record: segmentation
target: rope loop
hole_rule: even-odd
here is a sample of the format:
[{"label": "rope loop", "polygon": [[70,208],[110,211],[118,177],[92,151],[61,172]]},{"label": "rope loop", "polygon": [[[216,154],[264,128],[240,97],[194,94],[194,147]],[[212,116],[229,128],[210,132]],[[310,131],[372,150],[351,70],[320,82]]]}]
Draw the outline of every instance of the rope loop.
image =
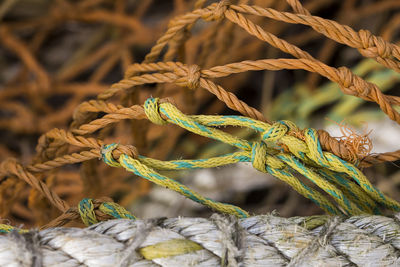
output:
[{"label": "rope loop", "polygon": [[251,162],[254,168],[262,172],[266,172],[266,165],[267,151],[267,147],[264,143],[260,142],[254,142],[252,146],[251,158]]},{"label": "rope loop", "polygon": [[120,167],[120,166],[119,162],[115,160],[112,154],[113,150],[115,150],[119,145],[120,144],[112,143],[114,144],[105,145],[102,147],[101,152],[102,158],[105,163],[111,166],[116,167]]},{"label": "rope loop", "polygon": [[98,221],[96,217],[96,215],[94,211],[94,205],[92,199],[88,198],[85,198],[81,200],[78,205],[78,210],[82,220],[85,225],[88,226],[97,223]]},{"label": "rope loop", "polygon": [[269,153],[268,154],[268,149],[267,145],[263,142],[254,142],[252,145],[251,158],[251,162],[253,167],[259,171],[266,173],[267,172],[266,167],[272,168],[277,170],[285,168],[285,164],[280,160],[274,156]]},{"label": "rope loop", "polygon": [[322,149],[321,145],[318,139],[318,134],[316,130],[311,128],[304,130],[305,140],[306,143],[308,147],[309,151],[308,155],[310,158],[312,160],[321,166],[321,167],[328,168],[330,164],[324,155]]},{"label": "rope loop", "polygon": [[230,1],[228,0],[221,0],[221,1],[217,3],[214,7],[215,8],[211,8],[209,14],[208,12],[203,15],[202,18],[206,21],[211,21],[222,20],[225,16],[225,12],[228,8],[230,4]]},{"label": "rope loop", "polygon": [[144,106],[144,110],[146,115],[151,122],[155,124],[162,125],[168,124],[167,123],[167,121],[162,118],[159,112],[159,102],[158,104],[159,99],[157,98],[148,98],[145,102]]}]

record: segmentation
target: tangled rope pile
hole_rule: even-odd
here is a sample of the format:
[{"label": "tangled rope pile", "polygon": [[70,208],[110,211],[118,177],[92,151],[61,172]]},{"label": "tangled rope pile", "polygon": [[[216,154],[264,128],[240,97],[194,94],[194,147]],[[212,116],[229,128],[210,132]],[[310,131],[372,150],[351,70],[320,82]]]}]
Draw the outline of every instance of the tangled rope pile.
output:
[{"label": "tangled rope pile", "polygon": [[[0,166],[0,186],[2,214],[8,214],[10,205],[23,189],[20,179],[36,190],[29,197],[30,202],[39,203],[40,195],[49,201],[41,204],[43,208],[50,204],[59,210],[49,214],[44,228],[61,226],[80,217],[88,224],[112,218],[135,218],[108,198],[97,198],[91,202],[83,201],[79,208],[71,207],[69,202],[64,200],[53,188],[59,168],[71,164],[82,163],[82,182],[94,191],[97,183],[97,159],[101,158],[107,165],[124,169],[157,184],[173,190],[192,200],[209,207],[219,212],[231,214],[241,218],[249,217],[249,213],[241,208],[209,199],[193,191],[188,187],[160,173],[162,171],[216,167],[239,162],[249,162],[258,170],[272,175],[285,182],[302,195],[310,199],[326,212],[335,215],[382,214],[385,210],[400,211],[400,204],[373,186],[358,168],[388,161],[394,161],[400,159],[400,150],[381,154],[366,155],[368,140],[363,140],[360,146],[353,146],[350,141],[331,137],[326,131],[309,128],[301,130],[291,121],[271,122],[260,112],[239,99],[234,93],[226,90],[215,80],[239,73],[263,70],[301,69],[318,74],[338,84],[343,93],[376,103],[383,112],[395,122],[400,123],[400,115],[395,108],[400,102],[399,97],[384,94],[376,84],[368,82],[345,67],[336,68],[323,63],[305,51],[267,31],[244,15],[254,15],[288,23],[305,25],[335,41],[357,49],[362,56],[370,58],[387,68],[400,72],[400,47],[364,30],[357,32],[336,22],[311,15],[297,0],[286,1],[296,13],[284,12],[269,8],[243,4],[236,5],[224,0],[201,9],[205,1],[197,1],[195,10],[175,18],[170,22],[165,34],[160,37],[143,62],[127,65],[124,78],[98,94],[97,99],[82,102],[74,111],[69,129],[51,129],[40,136],[36,149],[36,155],[28,165],[11,158],[3,161]],[[199,20],[220,22],[226,20],[248,33],[295,58],[248,60],[225,64],[198,64],[174,61],[180,59],[180,53],[188,37],[186,33],[190,31]],[[164,161],[155,159],[158,154],[157,149],[145,156],[147,144],[147,132],[155,132],[168,123],[174,124],[182,128],[174,133],[174,140],[164,147],[168,149],[184,130],[228,144],[239,150],[233,153],[205,159]],[[175,98],[149,98],[136,87],[157,84],[154,96],[161,97],[170,94],[175,85],[183,88],[177,89],[178,95],[183,95],[189,104],[184,105],[187,111],[195,110],[196,105],[189,105],[208,91],[228,107],[238,112],[244,116],[186,115],[173,104]],[[229,126],[246,127],[260,134],[259,140],[253,141],[245,140],[216,128]],[[125,130],[114,125],[124,120],[132,120],[133,134],[128,140],[115,139],[112,131]],[[298,174],[302,175],[324,191],[325,195],[309,183],[301,181]],[[147,119],[157,125],[151,126],[136,120]],[[207,43],[202,50],[205,56],[211,53]],[[2,226],[4,232],[15,228]],[[93,210],[83,217],[86,210]],[[213,34],[218,35],[218,26]],[[27,60],[27,65],[32,65],[31,60]],[[122,99],[115,103],[120,94]],[[169,83],[171,87],[160,85]],[[112,176],[107,184],[112,184]],[[118,192],[114,187],[110,192]],[[145,98],[144,106],[140,105]],[[98,194],[103,193],[99,188]]]}]

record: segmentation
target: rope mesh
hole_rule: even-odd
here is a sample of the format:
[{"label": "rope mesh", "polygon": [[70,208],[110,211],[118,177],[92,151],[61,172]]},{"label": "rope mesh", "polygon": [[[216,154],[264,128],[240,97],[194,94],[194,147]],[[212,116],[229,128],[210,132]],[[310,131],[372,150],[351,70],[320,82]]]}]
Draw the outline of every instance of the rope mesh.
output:
[{"label": "rope mesh", "polygon": [[[387,29],[381,38],[366,30],[355,31],[351,27],[311,14],[322,6],[324,1],[311,1],[308,9],[298,1],[286,1],[293,11],[288,12],[276,6],[255,0],[256,5],[242,1],[222,1],[205,6],[205,1],[195,1],[193,11],[182,12],[190,8],[184,3],[176,3],[176,15],[167,24],[165,19],[159,24],[169,26],[156,34],[148,34],[153,30],[139,20],[151,5],[151,1],[144,1],[142,6],[135,6],[135,17],[117,13],[124,6],[116,4],[114,13],[98,8],[90,0],[77,4],[54,5],[45,20],[19,24],[6,23],[0,27],[0,42],[22,60],[27,71],[35,76],[35,81],[12,86],[0,96],[6,99],[22,93],[32,97],[32,108],[47,115],[35,125],[28,108],[12,102],[5,106],[16,113],[18,118],[28,116],[25,120],[0,120],[0,125],[18,133],[28,132],[39,137],[35,153],[28,163],[11,158],[4,159],[0,166],[1,217],[11,215],[11,203],[21,201],[23,194],[28,201],[28,207],[36,211],[45,210],[49,204],[57,209],[45,215],[39,213],[32,221],[46,227],[60,226],[80,218],[87,225],[111,218],[136,218],[123,208],[132,200],[132,185],[124,181],[126,174],[105,165],[125,170],[156,184],[166,187],[219,212],[231,214],[241,218],[249,217],[249,213],[240,207],[215,201],[164,175],[159,171],[217,167],[239,162],[250,162],[255,169],[273,175],[316,204],[327,213],[338,215],[382,214],[385,210],[400,211],[400,204],[376,188],[359,169],[371,165],[400,159],[400,151],[368,155],[371,145],[367,136],[351,138],[333,138],[326,131],[310,128],[300,129],[294,122],[287,120],[270,121],[259,111],[240,99],[229,85],[239,82],[242,76],[254,71],[303,70],[311,73],[309,85],[316,84],[317,74],[337,85],[343,94],[374,103],[393,121],[400,124],[400,116],[396,107],[400,102],[398,96],[385,94],[385,89],[390,85],[380,84],[383,79],[373,76],[390,70],[397,79],[400,72],[400,46],[388,41],[394,30]],[[59,20],[103,21],[122,28],[114,34],[122,36],[118,42],[111,43],[90,54],[82,47],[83,59],[72,60],[57,71],[53,79],[35,57],[35,46],[41,46],[40,34],[36,34],[31,48],[12,32],[30,27],[43,27]],[[278,37],[279,27],[269,29],[264,19],[305,26],[312,32],[354,49],[363,57],[370,59],[353,68],[328,66],[323,57],[316,57],[302,49],[292,41]],[[166,160],[181,134],[188,131],[233,146],[236,152],[203,159],[183,160]],[[299,108],[298,116],[305,120],[312,111],[341,97],[331,86],[305,93],[303,97],[313,103]],[[59,94],[80,93],[73,96],[59,113],[53,114],[44,101],[53,91]],[[222,112],[226,106],[242,115],[194,115],[209,99],[217,97],[217,110]],[[71,175],[63,166],[80,163],[80,171],[73,174],[71,180],[82,184],[78,194],[69,192],[68,186],[59,186],[61,177]],[[258,56],[261,45],[267,44],[292,57],[284,58],[243,60],[250,54]],[[124,70],[124,78],[108,87],[100,82],[120,59]],[[248,128],[259,135],[257,140],[243,139],[217,128],[228,126]],[[134,59],[129,56],[129,45],[153,44],[142,63],[133,63]],[[86,83],[70,82],[99,58],[107,58]],[[113,196],[120,191],[124,192],[121,206],[99,195]],[[357,13],[360,17],[370,15],[372,10],[382,8],[378,3]],[[158,131],[164,127],[174,130],[162,130],[164,141],[162,145],[155,146]],[[285,114],[287,98],[283,95],[276,102],[283,111],[279,114]],[[137,179],[136,185],[148,192],[149,185]],[[108,178],[103,186],[98,183],[102,170]],[[362,78],[371,69],[378,70],[369,80]],[[253,47],[240,47],[251,36]],[[67,128],[59,121],[73,119]],[[299,173],[313,183],[306,183],[299,179]],[[3,225],[1,230],[5,232],[12,230],[11,226]],[[24,182],[32,188],[26,195]],[[288,103],[288,113],[297,113]],[[132,36],[125,34],[123,29],[135,32]],[[97,159],[102,159],[105,164],[99,165]],[[199,22],[211,24],[208,28]],[[45,27],[41,34],[47,34]],[[240,34],[233,36],[238,29]]]}]

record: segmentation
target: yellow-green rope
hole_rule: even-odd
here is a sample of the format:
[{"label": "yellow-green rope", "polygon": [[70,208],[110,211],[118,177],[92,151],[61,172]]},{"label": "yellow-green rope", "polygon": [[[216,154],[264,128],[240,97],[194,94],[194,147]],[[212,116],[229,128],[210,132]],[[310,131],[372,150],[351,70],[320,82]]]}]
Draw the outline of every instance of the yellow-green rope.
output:
[{"label": "yellow-green rope", "polygon": [[[136,219],[136,217],[134,216],[124,208],[116,203],[112,202],[104,202],[100,204],[98,209],[104,213],[111,216],[116,219]],[[82,220],[85,225],[89,226],[99,222],[96,217],[94,210],[94,206],[91,198],[85,198],[81,200],[78,206],[78,210],[80,214]]]},{"label": "yellow-green rope", "polygon": [[[158,173],[156,170],[179,170],[216,167],[239,162],[250,162],[258,170],[272,175],[287,183],[302,195],[310,199],[327,212],[331,214],[337,214],[356,215],[364,213],[380,214],[380,206],[396,211],[400,211],[400,204],[382,193],[370,183],[366,177],[353,165],[328,152],[322,151],[316,131],[312,128],[304,131],[305,141],[287,134],[289,130],[298,131],[295,125],[288,121],[281,121],[271,124],[240,116],[217,116],[199,115],[193,116],[185,115],[170,103],[159,104],[158,99],[150,98],[144,104],[145,112],[151,122],[162,125],[172,123],[194,133],[226,143],[235,147],[241,151],[220,156],[205,159],[162,161],[141,156],[137,160],[123,154],[117,161],[113,159],[111,153],[118,145],[114,144],[103,147],[103,160],[108,164],[115,167],[122,167],[157,184],[171,189],[195,201],[221,212],[233,214],[239,217],[247,217],[248,213],[238,207],[213,201],[202,196],[176,181]],[[252,142],[231,135],[216,128],[222,126],[232,126],[245,127],[260,133],[260,141]],[[302,174],[323,190],[334,199],[338,207],[322,194],[316,190],[306,185],[293,175],[294,172]],[[283,151],[282,145],[289,149],[290,153]]]}]

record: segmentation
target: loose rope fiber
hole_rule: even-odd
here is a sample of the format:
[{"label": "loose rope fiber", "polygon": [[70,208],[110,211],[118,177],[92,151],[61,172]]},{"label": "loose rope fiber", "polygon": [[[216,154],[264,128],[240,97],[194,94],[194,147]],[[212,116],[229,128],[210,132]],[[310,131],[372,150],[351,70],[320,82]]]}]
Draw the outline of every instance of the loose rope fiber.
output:
[{"label": "loose rope fiber", "polygon": [[210,219],[200,218],[179,218],[140,220],[117,219],[99,223],[84,229],[74,228],[52,228],[41,231],[32,230],[21,234],[16,231],[0,236],[0,266],[165,266],[398,266],[400,262],[400,231],[399,214],[392,217],[374,216],[335,217],[321,216],[283,218],[272,215],[256,216],[244,219],[238,219],[215,214]]}]

